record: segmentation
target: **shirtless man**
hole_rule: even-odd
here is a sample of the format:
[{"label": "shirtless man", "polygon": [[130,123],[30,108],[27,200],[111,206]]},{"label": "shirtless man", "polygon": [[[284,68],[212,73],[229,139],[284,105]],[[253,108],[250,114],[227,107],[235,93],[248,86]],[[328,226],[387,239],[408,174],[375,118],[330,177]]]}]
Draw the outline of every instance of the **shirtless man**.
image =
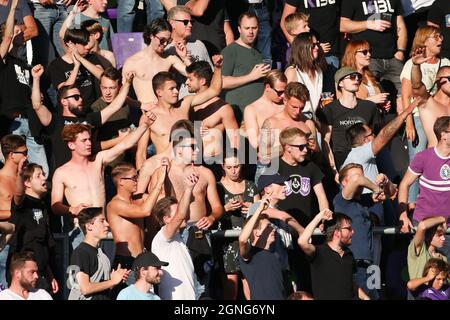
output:
[{"label": "shirtless man", "polygon": [[257,150],[259,141],[259,132],[265,120],[284,110],[283,97],[286,87],[287,79],[283,72],[277,69],[269,72],[264,79],[264,93],[259,99],[245,107],[244,114],[245,129],[250,145]]},{"label": "shirtless man", "polygon": [[[112,148],[98,153],[92,158],[92,146],[89,125],[79,124],[66,125],[62,131],[62,136],[71,151],[72,156],[70,161],[57,169],[53,175],[52,184],[51,202],[53,213],[61,215],[69,215],[76,217],[83,208],[90,207],[105,207],[105,197],[104,170],[105,166],[116,158],[126,150],[134,146],[142,135],[155,120],[155,116],[148,112],[141,117],[140,125],[134,132],[129,134],[118,144]],[[63,197],[67,198],[68,206],[63,203]]]},{"label": "shirtless man", "polygon": [[222,63],[222,57],[218,55],[213,57],[213,61],[215,69],[211,84],[207,89],[195,95],[185,97],[181,100],[178,100],[178,91],[174,74],[167,72],[160,72],[155,75],[152,80],[152,86],[155,94],[158,100],[158,105],[150,110],[156,115],[157,119],[150,129],[139,142],[138,149],[136,156],[136,166],[139,170],[146,158],[146,152],[149,140],[154,144],[157,154],[162,152],[169,146],[169,137],[170,129],[175,122],[182,119],[188,119],[191,107],[199,105],[219,95],[221,91],[222,85],[221,69]]},{"label": "shirtless man", "polygon": [[168,159],[169,165],[173,157],[173,152],[172,143],[179,134],[185,134],[188,136],[194,136],[194,127],[191,121],[184,119],[176,122],[172,127],[170,132],[169,145],[163,152],[155,155],[147,159],[144,163],[139,171],[139,174],[137,188],[137,194],[146,192],[154,172],[160,166],[161,162],[164,158]]},{"label": "shirtless man", "polygon": [[[316,142],[316,138],[317,134],[314,122],[308,119],[303,115],[302,111],[306,103],[309,99],[309,93],[306,87],[302,84],[298,82],[291,82],[286,87],[283,98],[284,106],[284,110],[268,118],[264,121],[260,131],[260,146],[259,151],[261,162],[266,165],[272,160],[278,158],[281,154],[281,146],[279,140],[279,135],[282,130],[287,127],[296,127],[303,131],[308,136],[308,148],[314,151],[318,151],[318,146]],[[261,171],[266,169],[258,167],[259,170],[255,176],[255,182]]]},{"label": "shirtless man", "polygon": [[[201,133],[203,144],[203,154],[205,158],[212,158],[222,153],[223,145],[224,132],[226,132],[231,148],[238,148],[239,144],[239,136],[238,125],[232,107],[226,102],[218,97],[215,97],[203,103],[194,107],[190,115],[190,120],[201,123]],[[213,74],[209,63],[205,61],[199,61],[193,63],[186,68],[187,76],[186,84],[189,92],[197,94],[206,91],[210,85]]]},{"label": "shirtless man", "polygon": [[132,269],[132,265],[135,257],[144,251],[144,218],[150,216],[152,212],[164,182],[168,160],[163,158],[157,171],[157,178],[156,185],[150,194],[135,195],[138,177],[136,170],[131,163],[119,163],[112,169],[111,176],[117,191],[117,193],[107,205],[107,216],[116,246],[114,265],[122,264],[120,265],[127,269]]},{"label": "shirtless man", "polygon": [[16,188],[16,183],[19,169],[26,160],[28,150],[24,139],[18,135],[8,134],[1,139],[1,151],[5,158],[5,162],[3,167],[0,171],[0,233],[3,233],[0,239],[0,268],[0,285],[7,287],[5,270],[6,272],[6,264],[8,253],[8,249],[5,247],[14,230],[14,226],[8,222],[11,216],[11,204]]},{"label": "shirtless man", "polygon": [[168,72],[170,68],[174,68],[183,75],[186,75],[185,67],[191,63],[190,58],[187,53],[186,47],[183,43],[179,42],[175,44],[177,54],[182,60],[174,55],[168,55],[164,53],[166,46],[172,41],[171,34],[172,29],[169,23],[165,20],[161,18],[157,18],[150,23],[146,28],[143,34],[144,42],[149,46],[130,57],[125,61],[122,73],[133,72],[137,75],[134,79],[133,86],[139,101],[148,106],[156,103],[157,98],[152,81],[153,77],[158,73],[164,71]]},{"label": "shirtless man", "polygon": [[430,96],[425,86],[422,82],[422,73],[420,67],[421,64],[429,61],[431,57],[425,57],[425,49],[420,49],[415,51],[412,57],[412,62],[411,79],[414,96],[419,96],[423,98],[425,102],[421,105],[419,105],[419,114],[428,142],[428,147],[433,147],[437,145],[437,139],[433,129],[434,124],[437,118],[444,116],[450,116],[450,66],[444,66],[439,69],[436,75],[436,85],[438,89],[434,96]]}]

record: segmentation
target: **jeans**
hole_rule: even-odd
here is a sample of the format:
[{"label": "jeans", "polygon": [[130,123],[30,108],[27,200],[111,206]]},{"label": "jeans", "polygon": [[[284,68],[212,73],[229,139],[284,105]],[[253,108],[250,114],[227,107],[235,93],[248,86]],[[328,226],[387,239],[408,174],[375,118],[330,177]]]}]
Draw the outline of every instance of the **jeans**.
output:
[{"label": "jeans", "polygon": [[[136,12],[135,10],[137,1],[129,0],[122,0],[118,2],[118,7],[117,32],[132,32],[133,28],[133,23],[135,18]],[[157,18],[164,16],[164,9],[160,1],[161,0],[145,0],[147,17],[147,26],[152,21]]]},{"label": "jeans", "polygon": [[8,286],[6,279],[6,266],[9,250],[9,245],[6,245],[4,249],[0,252],[0,289],[1,291],[1,287],[5,288],[9,287]]},{"label": "jeans", "polygon": [[401,96],[401,87],[400,74],[403,68],[403,62],[395,58],[387,59],[377,59],[372,57],[369,68],[373,73],[376,78],[380,81],[385,80],[390,81],[395,87],[397,92],[397,96]]},{"label": "jeans", "polygon": [[271,48],[271,38],[272,28],[270,20],[270,15],[268,9],[266,5],[260,7],[250,5],[249,12],[253,12],[257,16],[258,20],[259,27],[257,39],[256,47],[262,54],[264,59],[272,59]]},{"label": "jeans", "polygon": [[28,150],[28,161],[31,163],[35,163],[41,165],[46,175],[49,173],[49,169],[46,155],[44,145],[37,143],[35,139],[31,134],[31,132],[29,128],[28,119],[24,118],[15,118],[11,125],[10,130],[12,134],[21,135],[26,139],[26,143]]},{"label": "jeans", "polygon": [[337,69],[335,70],[339,69],[339,58],[336,56],[332,55],[324,57],[326,58],[326,61],[329,66],[330,65],[334,66]]},{"label": "jeans", "polygon": [[[416,154],[426,149],[427,147],[427,138],[424,131],[419,115],[413,115],[413,119],[416,131],[418,142],[417,146],[414,147],[412,143],[408,140],[408,146],[409,162],[411,162]],[[419,193],[419,185],[418,179],[410,186],[408,196],[408,203],[415,203],[417,197]]]},{"label": "jeans", "polygon": [[33,44],[36,49],[37,61],[45,66],[47,65],[56,58],[56,53],[60,56],[64,55],[64,50],[59,37],[59,33],[62,25],[68,14],[64,5],[58,5],[47,7],[45,7],[38,3],[34,3],[34,15],[38,28],[39,36],[33,39]]}]

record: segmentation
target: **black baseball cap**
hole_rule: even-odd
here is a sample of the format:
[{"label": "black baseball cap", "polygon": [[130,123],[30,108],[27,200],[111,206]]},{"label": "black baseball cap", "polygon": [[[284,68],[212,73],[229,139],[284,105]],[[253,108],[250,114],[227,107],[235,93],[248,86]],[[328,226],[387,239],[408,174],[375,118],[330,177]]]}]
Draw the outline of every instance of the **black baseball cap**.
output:
[{"label": "black baseball cap", "polygon": [[149,251],[145,251],[137,256],[133,263],[133,269],[136,270],[141,268],[142,267],[146,268],[146,267],[150,266],[157,267],[166,266],[170,263],[159,260],[159,259],[156,255]]},{"label": "black baseball cap", "polygon": [[284,184],[289,178],[284,177],[276,173],[277,174],[269,175],[261,175],[257,184],[259,194],[260,193],[264,190],[264,188],[272,184],[284,185]]}]

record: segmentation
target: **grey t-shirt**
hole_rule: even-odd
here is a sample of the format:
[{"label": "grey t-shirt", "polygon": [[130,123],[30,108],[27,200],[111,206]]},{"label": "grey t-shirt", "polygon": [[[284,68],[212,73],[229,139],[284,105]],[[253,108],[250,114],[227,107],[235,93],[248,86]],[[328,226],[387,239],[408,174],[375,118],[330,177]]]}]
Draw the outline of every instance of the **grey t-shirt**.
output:
[{"label": "grey t-shirt", "polygon": [[[376,163],[376,158],[372,150],[372,141],[368,143],[361,146],[355,147],[351,150],[343,164],[341,168],[350,163],[354,163],[362,165],[363,167],[364,176],[374,183],[375,179],[379,172]],[[363,193],[371,193],[373,192],[365,187]]]},{"label": "grey t-shirt", "polygon": [[[30,8],[26,0],[19,0],[16,9],[15,15],[15,19],[17,24],[22,24],[23,22],[23,18],[27,16],[33,16],[31,12]],[[9,1],[6,6],[2,5],[0,5],[0,24],[2,24],[6,22],[11,6],[12,1]]]},{"label": "grey t-shirt", "polygon": [[[237,77],[244,76],[250,73],[254,66],[262,63],[263,57],[261,53],[254,48],[247,48],[240,45],[235,42],[223,49],[222,53],[224,62],[222,68],[222,76],[230,76]],[[233,89],[227,90],[225,92],[225,99],[228,103],[239,107],[243,113],[245,107],[259,98],[263,93],[264,88],[262,79],[251,82]]]}]

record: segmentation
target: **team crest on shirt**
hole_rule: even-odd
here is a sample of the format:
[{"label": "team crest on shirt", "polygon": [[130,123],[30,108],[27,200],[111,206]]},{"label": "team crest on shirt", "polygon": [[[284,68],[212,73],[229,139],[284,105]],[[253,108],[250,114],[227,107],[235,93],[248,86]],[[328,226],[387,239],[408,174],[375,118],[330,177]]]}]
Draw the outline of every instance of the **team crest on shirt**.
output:
[{"label": "team crest on shirt", "polygon": [[43,217],[43,213],[41,209],[32,209],[34,217],[33,217],[35,221],[36,219],[37,224],[39,224],[40,219],[44,218]]},{"label": "team crest on shirt", "polygon": [[441,167],[440,172],[440,177],[444,180],[449,180],[450,178],[450,166],[448,164],[445,164]]},{"label": "team crest on shirt", "polygon": [[298,194],[299,192],[302,196],[306,196],[309,195],[310,191],[310,178],[306,177],[303,177],[299,175],[291,175],[290,177],[290,181],[286,194],[288,196],[292,193]]}]

